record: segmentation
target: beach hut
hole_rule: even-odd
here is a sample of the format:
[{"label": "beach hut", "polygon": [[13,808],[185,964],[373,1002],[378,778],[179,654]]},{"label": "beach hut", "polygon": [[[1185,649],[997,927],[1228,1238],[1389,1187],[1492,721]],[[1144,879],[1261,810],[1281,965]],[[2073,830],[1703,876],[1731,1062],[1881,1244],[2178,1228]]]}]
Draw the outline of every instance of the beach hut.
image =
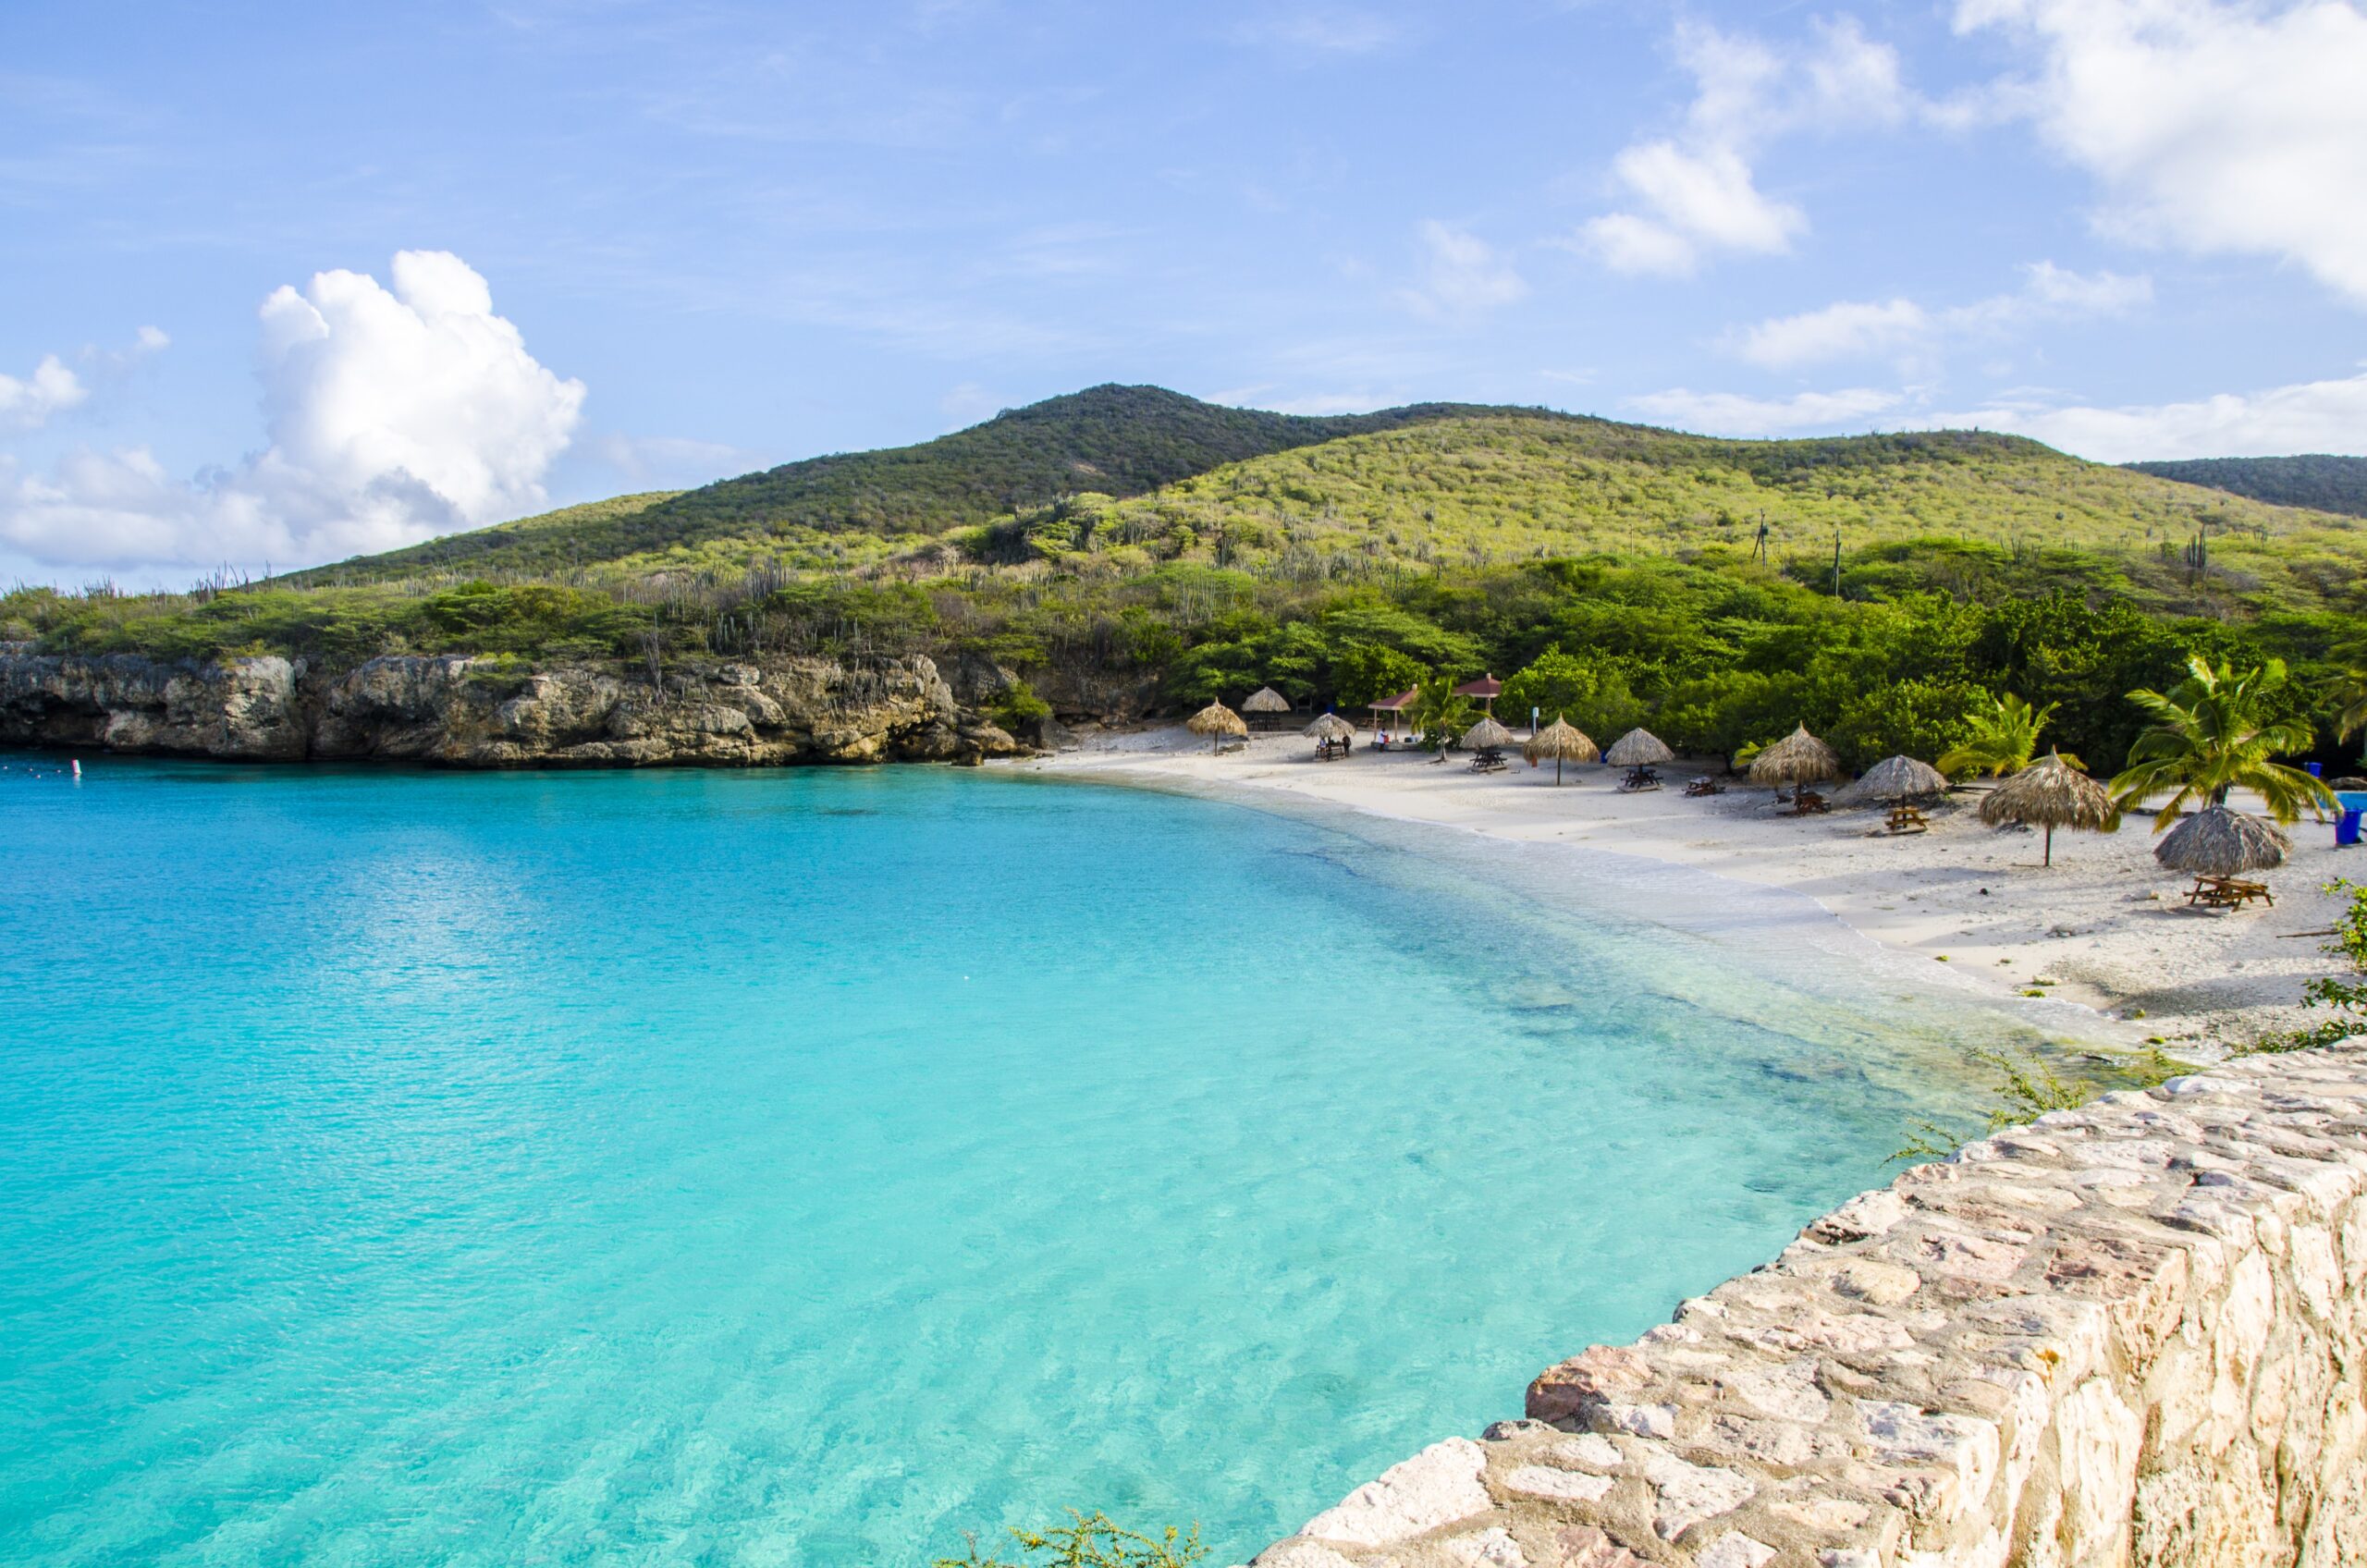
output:
[{"label": "beach hut", "polygon": [[1524,756],[1534,767],[1549,755],[1556,762],[1555,785],[1562,784],[1564,762],[1591,763],[1599,760],[1600,753],[1593,741],[1558,715],[1556,720],[1535,734],[1523,746]]},{"label": "beach hut", "polygon": [[1790,735],[1761,751],[1750,765],[1749,775],[1754,782],[1777,786],[1791,785],[1795,788],[1796,815],[1814,809],[1800,787],[1841,777],[1843,772],[1837,756],[1828,745],[1809,732],[1803,723]]},{"label": "beach hut", "polygon": [[2057,752],[2050,751],[2049,756],[2029,766],[1986,795],[1978,809],[1981,820],[1994,827],[2010,823],[2042,826],[2046,833],[2043,864],[2051,866],[2051,834],[2058,826],[2093,831],[2117,828],[2119,812],[2103,785],[2064,762]]},{"label": "beach hut", "polygon": [[1271,687],[1262,687],[1243,703],[1241,712],[1245,717],[1255,716],[1255,721],[1261,729],[1274,728],[1273,717],[1289,713],[1293,706],[1288,699]]},{"label": "beach hut", "polygon": [[1334,713],[1327,712],[1307,726],[1304,732],[1308,737],[1318,740],[1319,744],[1318,756],[1326,760],[1345,753],[1351,746],[1355,733],[1355,727]]},{"label": "beach hut", "polygon": [[2215,803],[2179,821],[2165,834],[2153,851],[2158,862],[2171,871],[2201,877],[2232,877],[2282,864],[2291,841],[2271,824]]},{"label": "beach hut", "polygon": [[1602,753],[1602,760],[1612,766],[1626,767],[1652,766],[1674,761],[1674,753],[1664,742],[1647,729],[1637,727],[1621,736]]},{"label": "beach hut", "polygon": [[1186,720],[1186,729],[1195,735],[1206,735],[1211,738],[1213,753],[1220,749],[1222,738],[1228,736],[1245,738],[1248,735],[1247,726],[1241,717],[1220,701],[1212,703]]},{"label": "beach hut", "polygon": [[1374,729],[1377,736],[1382,732],[1383,726],[1392,718],[1397,721],[1401,734],[1404,732],[1405,717],[1420,698],[1417,688],[1392,696],[1376,700],[1367,704],[1373,715]]},{"label": "beach hut", "polygon": [[1480,700],[1489,716],[1492,717],[1492,702],[1502,692],[1503,686],[1490,674],[1477,680],[1466,682],[1453,688],[1453,694]]}]

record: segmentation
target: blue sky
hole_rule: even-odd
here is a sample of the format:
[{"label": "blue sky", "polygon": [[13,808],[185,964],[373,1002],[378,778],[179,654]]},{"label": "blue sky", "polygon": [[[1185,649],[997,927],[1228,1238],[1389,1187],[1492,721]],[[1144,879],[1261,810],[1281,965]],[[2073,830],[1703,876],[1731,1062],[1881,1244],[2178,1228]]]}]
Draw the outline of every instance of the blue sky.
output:
[{"label": "blue sky", "polygon": [[1106,380],[1153,382],[1224,401],[1321,412],[1439,398],[1538,404],[1727,434],[1773,436],[1956,423],[2023,430],[2096,459],[2367,448],[2367,13],[2346,0],[1973,0],[1822,7],[1502,3],[1131,6],[954,0],[829,6],[529,0],[489,6],[163,7],[18,2],[0,24],[0,570],[36,581],[184,581],[210,564],[288,567],[624,490],[686,484],[801,456],[921,439],[1036,398]]}]

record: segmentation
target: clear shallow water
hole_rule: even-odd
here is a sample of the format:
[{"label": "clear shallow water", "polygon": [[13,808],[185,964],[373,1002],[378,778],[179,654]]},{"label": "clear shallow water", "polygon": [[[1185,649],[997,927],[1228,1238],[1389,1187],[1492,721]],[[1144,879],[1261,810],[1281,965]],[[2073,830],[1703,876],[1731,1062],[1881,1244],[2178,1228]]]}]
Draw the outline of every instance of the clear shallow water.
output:
[{"label": "clear shallow water", "polygon": [[[1194,799],[938,770],[462,776],[99,762],[81,785],[0,770],[0,1561],[20,1563],[911,1563],[1073,1504],[1148,1523],[1197,1520],[1232,1562],[1419,1444],[1515,1413],[1527,1378],[1590,1340],[1630,1338],[1686,1295],[1767,1257],[1807,1218],[1881,1176],[1906,1119],[1955,1091],[1934,1066],[1970,1023],[1760,931],[1764,903],[1669,902],[1681,881],[1601,867],[1581,883],[1527,851],[1417,859],[1389,839]],[[1824,975],[1806,998],[1760,973]],[[1655,900],[1681,929],[1626,917]]]}]

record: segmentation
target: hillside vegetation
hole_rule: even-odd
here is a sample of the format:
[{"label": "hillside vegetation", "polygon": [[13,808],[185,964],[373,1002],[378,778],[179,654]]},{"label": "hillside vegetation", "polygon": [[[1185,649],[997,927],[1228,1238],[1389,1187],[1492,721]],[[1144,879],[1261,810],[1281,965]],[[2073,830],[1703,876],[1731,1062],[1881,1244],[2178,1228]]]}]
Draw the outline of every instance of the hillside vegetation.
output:
[{"label": "hillside vegetation", "polygon": [[2054,738],[2109,768],[2135,731],[2125,692],[2174,680],[2188,651],[2296,661],[2311,693],[2339,668],[2365,663],[2367,524],[2077,460],[2017,437],[1959,432],[1779,442],[1723,441],[1546,411],[1431,405],[1330,421],[1218,409],[1156,389],[1111,387],[1055,399],[919,447],[807,462],[683,494],[622,497],[269,582],[173,596],[19,591],[0,601],[0,635],[46,649],[203,658],[264,649],[342,662],[400,650],[599,660],[643,671],[671,657],[929,653],[978,704],[1017,724],[1049,707],[1072,717],[1170,710],[1271,684],[1307,704],[1357,704],[1429,674],[1518,676],[1507,700],[1564,713],[1601,737],[1646,721],[1677,745],[1725,753],[1809,722],[1859,763],[1899,749],[1931,757],[1960,734],[1970,707],[1999,692],[2062,704]]},{"label": "hillside vegetation", "polygon": [[429,572],[546,574],[730,540],[747,550],[815,554],[816,569],[856,563],[870,555],[860,543],[937,533],[1084,490],[1130,496],[1228,462],[1437,416],[1443,406],[1324,418],[1223,408],[1159,388],[1103,386],[1003,413],[976,426],[916,446],[805,459],[684,493],[632,496],[448,538],[302,574],[305,582],[390,581]]},{"label": "hillside vegetation", "polygon": [[2279,458],[2218,459],[2130,463],[2128,468],[2153,476],[2212,488],[2282,506],[2308,508],[2333,513],[2367,517],[2367,458],[2315,454]]}]

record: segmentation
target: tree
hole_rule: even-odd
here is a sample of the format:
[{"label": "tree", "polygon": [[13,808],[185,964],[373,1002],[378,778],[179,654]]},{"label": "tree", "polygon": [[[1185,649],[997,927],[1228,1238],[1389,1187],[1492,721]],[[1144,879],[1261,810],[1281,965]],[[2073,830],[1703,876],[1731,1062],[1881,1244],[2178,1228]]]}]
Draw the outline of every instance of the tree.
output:
[{"label": "tree", "polygon": [[1474,707],[1468,699],[1453,692],[1453,674],[1443,672],[1427,676],[1419,684],[1410,717],[1433,749],[1442,749],[1474,722]]},{"label": "tree", "polygon": [[2351,670],[2336,678],[2330,683],[2327,694],[2329,706],[2333,709],[2333,725],[2337,741],[2346,740],[2367,728],[2367,671]]},{"label": "tree", "polygon": [[1506,681],[1502,697],[1509,713],[1524,717],[1532,709],[1566,717],[1582,729],[1600,735],[1617,735],[1643,721],[1645,710],[1622,672],[1586,656],[1565,654],[1557,643]]},{"label": "tree", "polygon": [[[1966,717],[1969,733],[1938,758],[1935,766],[1949,777],[1976,773],[1994,778],[2019,771],[2031,762],[2041,734],[2059,705],[2052,703],[2039,709],[2010,692],[1975,704]],[[2065,754],[2064,760],[2075,768],[2084,766],[2077,756]]]},{"label": "tree", "polygon": [[1408,655],[1380,643],[1360,641],[1348,643],[1334,657],[1335,698],[1343,706],[1355,708],[1417,687],[1426,672],[1422,664]]},{"label": "tree", "polygon": [[2156,832],[2169,827],[2191,803],[2224,804],[2230,790],[2241,787],[2256,790],[2276,821],[2290,823],[2306,807],[2333,805],[2331,790],[2306,772],[2274,761],[2275,754],[2310,748],[2316,737],[2308,719],[2277,713],[2289,679],[2282,659],[2239,670],[2226,662],[2213,665],[2197,655],[2189,660],[2189,676],[2165,694],[2142,688],[2128,695],[2152,721],[2130,749],[2128,766],[2110,785],[2124,809],[2169,791],[2156,816]]}]

